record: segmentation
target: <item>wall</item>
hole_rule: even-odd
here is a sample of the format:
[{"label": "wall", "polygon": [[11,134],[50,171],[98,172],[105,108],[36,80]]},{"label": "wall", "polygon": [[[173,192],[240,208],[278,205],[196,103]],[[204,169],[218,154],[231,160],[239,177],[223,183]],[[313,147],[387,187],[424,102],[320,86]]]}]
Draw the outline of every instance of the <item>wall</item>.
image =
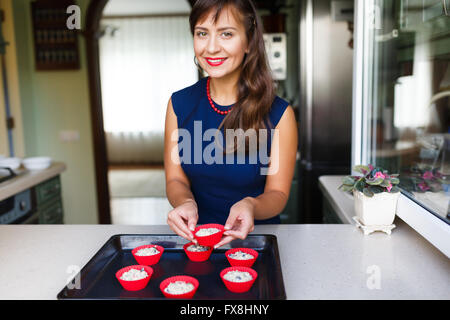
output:
[{"label": "wall", "polygon": [[[98,223],[95,182],[93,146],[91,126],[86,57],[84,38],[79,35],[79,48],[81,69],[73,71],[36,71],[34,64],[34,54],[32,34],[31,7],[31,0],[14,0],[13,5],[19,75],[20,94],[22,106],[25,148],[25,156],[50,156],[56,161],[63,161],[68,168],[62,175],[63,202],[65,214],[65,223],[72,224],[93,224]],[[59,136],[60,132],[65,130],[74,130],[80,133],[80,140],[68,143],[60,141]],[[90,0],[78,0],[77,4],[81,7],[82,15],[82,26],[85,22],[85,14]]]}]

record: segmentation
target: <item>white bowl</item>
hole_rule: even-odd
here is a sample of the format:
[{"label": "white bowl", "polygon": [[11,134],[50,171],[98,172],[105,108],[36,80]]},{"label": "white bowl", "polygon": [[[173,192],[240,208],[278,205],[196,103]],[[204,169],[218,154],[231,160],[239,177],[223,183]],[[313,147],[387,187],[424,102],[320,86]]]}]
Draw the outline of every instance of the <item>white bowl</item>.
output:
[{"label": "white bowl", "polygon": [[0,167],[7,167],[13,170],[15,170],[19,168],[22,162],[22,159],[18,158],[0,158]]},{"label": "white bowl", "polygon": [[50,166],[52,162],[51,158],[47,157],[31,157],[33,158],[28,158],[24,159],[22,163],[23,163],[24,167],[29,170],[42,170],[46,169]]}]

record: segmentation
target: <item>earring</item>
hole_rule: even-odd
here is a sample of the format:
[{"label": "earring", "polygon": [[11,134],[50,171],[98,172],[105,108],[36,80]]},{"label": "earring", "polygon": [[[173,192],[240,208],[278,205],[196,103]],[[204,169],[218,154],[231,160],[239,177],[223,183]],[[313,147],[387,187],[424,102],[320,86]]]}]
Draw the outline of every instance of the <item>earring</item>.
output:
[{"label": "earring", "polygon": [[204,71],[203,70],[200,66],[198,62],[198,60],[194,54],[194,63],[200,71]]}]

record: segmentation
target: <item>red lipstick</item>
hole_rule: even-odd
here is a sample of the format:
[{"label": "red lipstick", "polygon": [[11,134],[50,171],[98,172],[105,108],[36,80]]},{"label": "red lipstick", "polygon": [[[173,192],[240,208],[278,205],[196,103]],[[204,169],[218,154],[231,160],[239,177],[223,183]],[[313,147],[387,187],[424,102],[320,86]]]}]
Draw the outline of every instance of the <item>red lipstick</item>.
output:
[{"label": "red lipstick", "polygon": [[222,65],[227,58],[214,58],[206,57],[205,59],[208,64],[214,67]]}]

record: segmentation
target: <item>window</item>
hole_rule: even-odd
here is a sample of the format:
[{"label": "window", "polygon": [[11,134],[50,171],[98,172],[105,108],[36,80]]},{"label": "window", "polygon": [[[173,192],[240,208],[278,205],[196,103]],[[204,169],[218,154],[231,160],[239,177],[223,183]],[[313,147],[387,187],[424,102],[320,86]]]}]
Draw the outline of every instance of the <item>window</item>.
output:
[{"label": "window", "polygon": [[364,0],[364,12],[363,33],[359,39],[363,54],[361,72],[357,77],[355,90],[360,90],[361,94],[356,94],[355,103],[361,106],[355,112],[354,120],[362,133],[361,138],[356,137],[358,131],[354,131],[355,153],[360,149],[361,157],[356,156],[354,161],[366,162],[385,168],[391,173],[400,173],[402,193],[446,223],[450,223],[450,48],[450,19],[445,1],[427,0]]}]

